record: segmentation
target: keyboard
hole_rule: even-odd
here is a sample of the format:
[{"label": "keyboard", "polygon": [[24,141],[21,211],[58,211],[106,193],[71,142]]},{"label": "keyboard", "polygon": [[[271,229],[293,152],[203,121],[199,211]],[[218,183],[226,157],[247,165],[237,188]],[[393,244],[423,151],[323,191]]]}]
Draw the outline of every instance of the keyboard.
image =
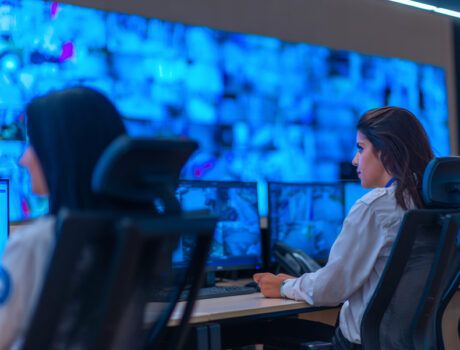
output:
[{"label": "keyboard", "polygon": [[[200,289],[198,293],[197,299],[204,299],[217,298],[231,296],[250,294],[257,292],[256,288],[251,287],[239,286],[231,286],[219,287],[213,286],[215,287],[205,287]],[[182,301],[186,300],[188,296],[188,291],[186,290],[181,293],[179,300]]]}]

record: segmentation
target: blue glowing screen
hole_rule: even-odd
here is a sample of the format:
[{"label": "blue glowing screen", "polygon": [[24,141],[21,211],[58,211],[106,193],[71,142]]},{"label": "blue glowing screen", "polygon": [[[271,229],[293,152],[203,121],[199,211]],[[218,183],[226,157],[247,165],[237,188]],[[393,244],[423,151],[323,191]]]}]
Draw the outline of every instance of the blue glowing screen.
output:
[{"label": "blue glowing screen", "polygon": [[259,209],[263,216],[267,211],[265,184],[269,181],[299,182],[310,181],[334,181],[340,178],[340,163],[351,161],[355,142],[355,124],[361,113],[371,108],[387,105],[407,107],[417,115],[427,130],[437,155],[449,155],[447,96],[444,70],[438,67],[399,59],[364,55],[356,52],[335,50],[326,47],[282,41],[275,38],[222,31],[130,15],[125,15],[38,0],[11,1],[0,3],[0,140],[0,176],[11,179],[11,216],[14,221],[46,213],[46,201],[32,196],[25,171],[17,163],[25,133],[23,106],[34,96],[70,85],[83,84],[100,89],[111,98],[126,117],[126,124],[131,135],[178,136],[192,137],[199,142],[200,148],[183,169],[182,177],[186,179],[255,181],[259,183],[260,198]]},{"label": "blue glowing screen", "polygon": [[7,241],[8,237],[9,228],[8,205],[8,194],[9,190],[8,185],[8,180],[0,180],[0,256],[1,256]]},{"label": "blue glowing screen", "polygon": [[327,260],[331,246],[340,232],[344,218],[344,197],[342,183],[332,184],[318,184],[304,183],[300,184],[284,183],[269,183],[269,227],[271,246],[276,242],[280,241],[295,249],[301,249],[313,258],[323,262]]},{"label": "blue glowing screen", "polygon": [[[219,217],[207,265],[208,270],[231,270],[241,268],[260,268],[262,261],[261,231],[259,221],[257,187],[256,183],[205,181],[182,181],[177,190],[176,194],[184,211],[191,211],[204,210]],[[184,238],[175,252],[173,259],[177,266],[188,260],[191,247]]]}]

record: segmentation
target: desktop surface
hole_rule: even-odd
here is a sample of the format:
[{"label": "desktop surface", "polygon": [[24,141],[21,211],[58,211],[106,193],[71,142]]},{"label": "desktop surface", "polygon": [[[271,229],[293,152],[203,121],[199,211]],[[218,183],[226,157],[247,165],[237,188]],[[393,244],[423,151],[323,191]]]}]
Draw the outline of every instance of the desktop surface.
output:
[{"label": "desktop surface", "polygon": [[[197,300],[190,323],[199,323],[229,319],[255,317],[262,315],[270,315],[280,313],[295,314],[315,311],[326,308],[320,307],[315,307],[303,301],[298,301],[282,298],[265,298],[262,293],[255,293],[245,295],[231,296],[223,298],[213,299]],[[180,302],[177,305],[168,323],[169,326],[177,326],[184,310],[185,302]],[[155,309],[154,305],[148,305],[146,311],[146,319],[148,324],[149,317],[149,313],[153,313]]]},{"label": "desktop surface", "polygon": [[[257,183],[206,181],[181,181],[176,192],[177,197],[184,211],[191,211],[204,210],[219,217],[219,221],[216,228],[207,266],[207,271],[251,269],[259,269],[262,263],[262,250],[260,226],[260,221],[258,211]],[[179,267],[187,261],[191,244],[185,235],[174,253],[173,260],[174,266]]]}]

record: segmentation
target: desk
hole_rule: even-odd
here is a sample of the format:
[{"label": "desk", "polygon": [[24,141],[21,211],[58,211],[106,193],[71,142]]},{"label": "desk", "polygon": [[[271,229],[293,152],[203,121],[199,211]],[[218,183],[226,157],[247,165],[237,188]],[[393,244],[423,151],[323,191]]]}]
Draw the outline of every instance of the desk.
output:
[{"label": "desk", "polygon": [[[254,293],[245,295],[199,300],[197,301],[190,322],[194,324],[201,323],[219,321],[227,319],[257,318],[264,317],[294,315],[302,313],[317,311],[325,307],[314,307],[302,301],[298,301],[287,299],[276,299],[266,298],[260,293]],[[177,326],[182,314],[185,302],[179,302],[168,324],[170,326]]]},{"label": "desk", "polygon": [[[260,293],[254,293],[245,295],[208,299],[198,300],[195,305],[193,313],[190,322],[194,326],[195,346],[196,349],[210,350],[221,349],[221,327],[225,327],[226,324],[234,324],[246,320],[254,320],[266,318],[282,317],[308,313],[329,308],[312,306],[302,301],[296,301],[288,299],[274,299],[266,298]],[[180,302],[176,307],[167,325],[173,327],[178,325],[186,302]],[[146,322],[153,319],[155,315],[153,304],[152,307],[147,306],[145,317]]]}]

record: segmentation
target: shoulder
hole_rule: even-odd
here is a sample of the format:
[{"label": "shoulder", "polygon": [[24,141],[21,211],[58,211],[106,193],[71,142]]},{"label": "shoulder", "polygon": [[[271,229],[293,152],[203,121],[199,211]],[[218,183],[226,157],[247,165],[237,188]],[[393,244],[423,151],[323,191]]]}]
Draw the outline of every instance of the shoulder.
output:
[{"label": "shoulder", "polygon": [[359,199],[356,202],[351,208],[348,216],[352,217],[373,216],[378,215],[382,213],[392,213],[398,212],[398,217],[399,215],[400,208],[397,204],[395,196],[395,185],[387,188],[377,188],[367,193]]},{"label": "shoulder", "polygon": [[399,223],[406,212],[397,203],[395,195],[396,186],[392,186],[387,188],[377,188],[369,192],[359,199],[350,210],[349,215],[350,218],[354,218],[354,221],[361,222],[368,220],[373,220],[377,224],[385,226]]},{"label": "shoulder", "polygon": [[19,228],[12,235],[7,244],[4,254],[4,260],[10,258],[12,253],[14,255],[19,254],[23,254],[31,250],[40,250],[51,245],[54,241],[55,218],[51,216],[47,216],[36,220],[32,223]]},{"label": "shoulder", "polygon": [[392,187],[384,188],[376,188],[371,191],[367,193],[356,202],[358,203],[362,203],[363,205],[370,206],[378,204],[379,202],[388,201],[394,202],[395,200],[395,186],[390,186]]},{"label": "shoulder", "polygon": [[16,230],[9,240],[3,254],[0,266],[3,271],[3,280],[9,282],[6,280],[11,279],[11,285],[20,285],[32,283],[37,270],[42,268],[48,260],[55,241],[54,234],[55,219],[52,217],[44,217],[35,221]]},{"label": "shoulder", "polygon": [[49,234],[54,232],[55,220],[54,216],[45,216],[36,220],[29,224],[20,227],[13,232],[15,233],[11,235],[10,242],[18,242],[27,241],[32,239],[43,238],[40,236],[48,236]]}]

